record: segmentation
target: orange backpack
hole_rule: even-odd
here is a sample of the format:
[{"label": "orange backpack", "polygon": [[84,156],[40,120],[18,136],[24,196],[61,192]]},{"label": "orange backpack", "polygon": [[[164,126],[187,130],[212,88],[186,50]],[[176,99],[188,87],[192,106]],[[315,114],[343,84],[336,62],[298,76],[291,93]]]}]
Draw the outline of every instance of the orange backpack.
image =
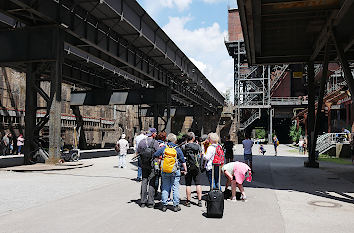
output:
[{"label": "orange backpack", "polygon": [[165,148],[161,166],[162,168],[162,172],[168,173],[172,173],[177,171],[178,167],[177,160],[177,154],[176,147],[169,147],[167,144]]}]

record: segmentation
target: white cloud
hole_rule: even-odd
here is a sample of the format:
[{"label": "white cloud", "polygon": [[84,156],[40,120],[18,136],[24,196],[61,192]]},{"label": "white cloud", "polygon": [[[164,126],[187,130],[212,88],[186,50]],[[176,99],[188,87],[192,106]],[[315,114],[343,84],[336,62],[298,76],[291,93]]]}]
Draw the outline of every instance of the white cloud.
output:
[{"label": "white cloud", "polygon": [[214,23],[208,26],[190,30],[185,27],[187,23],[193,20],[190,16],[188,17],[170,17],[168,23],[162,28],[167,34],[190,59],[220,92],[224,92],[228,89],[233,87],[233,60],[228,54],[224,42],[224,36],[226,35],[226,31],[222,31],[218,23]]},{"label": "white cloud", "polygon": [[192,0],[141,0],[140,2],[145,6],[146,10],[153,18],[158,15],[159,12],[165,8],[169,8],[171,9],[176,8],[180,11],[184,11],[184,10],[188,9],[188,8],[192,2]]}]

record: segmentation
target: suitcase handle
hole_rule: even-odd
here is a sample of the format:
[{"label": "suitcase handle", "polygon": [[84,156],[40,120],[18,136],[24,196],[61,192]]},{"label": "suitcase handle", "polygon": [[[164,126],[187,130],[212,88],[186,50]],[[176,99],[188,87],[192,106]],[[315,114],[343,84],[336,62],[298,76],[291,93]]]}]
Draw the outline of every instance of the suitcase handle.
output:
[{"label": "suitcase handle", "polygon": [[[215,189],[220,190],[221,190],[221,172],[220,165],[218,164],[212,164],[212,179],[210,188],[210,192],[212,190],[214,190],[214,175],[215,170],[214,170],[216,165],[219,166],[219,177],[218,182],[219,180],[218,185],[220,186],[215,188]],[[216,187],[216,184],[215,185]]]}]

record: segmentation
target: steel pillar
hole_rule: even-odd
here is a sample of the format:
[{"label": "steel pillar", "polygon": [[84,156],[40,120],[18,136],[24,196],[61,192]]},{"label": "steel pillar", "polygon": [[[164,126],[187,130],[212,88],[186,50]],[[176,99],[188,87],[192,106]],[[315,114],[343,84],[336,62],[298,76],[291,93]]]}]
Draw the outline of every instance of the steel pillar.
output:
[{"label": "steel pillar", "polygon": [[59,31],[57,40],[56,49],[56,55],[57,55],[55,63],[51,63],[51,87],[50,94],[53,99],[50,107],[49,128],[49,158],[48,163],[56,163],[60,160],[61,156],[60,150],[61,148],[61,109],[62,97],[61,99],[62,91],[62,75],[63,53],[64,50],[63,33]]},{"label": "steel pillar", "polygon": [[154,114],[153,112],[154,116],[153,114],[154,120],[154,127],[158,132],[159,128],[158,130],[159,123],[158,125],[159,113],[159,107],[156,103],[153,107],[154,109]]},{"label": "steel pillar", "polygon": [[[204,117],[204,110],[202,106],[194,106],[193,109],[194,115],[193,113],[193,118],[192,129],[196,136],[201,136],[203,125],[205,122],[206,124]],[[210,116],[209,119],[211,118]]]},{"label": "steel pillar", "polygon": [[269,128],[268,143],[271,144],[272,144],[273,136],[272,137],[273,129],[273,120],[274,110],[275,109],[271,108],[269,110]]},{"label": "steel pillar", "polygon": [[39,136],[35,130],[36,126],[36,120],[37,98],[37,93],[35,87],[39,75],[36,74],[37,64],[33,63],[27,64],[26,79],[26,98],[25,103],[26,101],[25,110],[26,114],[25,115],[25,134],[26,142],[24,145],[24,164],[31,164],[31,153],[35,148],[34,140]]},{"label": "steel pillar", "polygon": [[305,161],[304,164],[305,167],[316,167],[320,166],[318,164],[315,160],[315,154],[311,154],[310,151],[312,151],[312,147],[315,145],[314,141],[315,129],[314,131],[315,121],[315,93],[314,70],[314,64],[313,62],[309,62],[307,66],[308,68],[308,119],[308,137],[308,146],[309,156],[308,161]]},{"label": "steel pillar", "polygon": [[316,164],[316,150],[317,140],[319,129],[320,121],[322,114],[323,101],[326,83],[327,83],[328,69],[328,43],[327,41],[325,48],[325,52],[323,65],[322,72],[322,76],[320,84],[320,90],[318,102],[317,106],[317,110],[314,128],[314,134],[313,138],[311,142],[312,144],[310,148],[312,149],[309,152],[309,162],[316,165],[315,167],[319,167]]}]

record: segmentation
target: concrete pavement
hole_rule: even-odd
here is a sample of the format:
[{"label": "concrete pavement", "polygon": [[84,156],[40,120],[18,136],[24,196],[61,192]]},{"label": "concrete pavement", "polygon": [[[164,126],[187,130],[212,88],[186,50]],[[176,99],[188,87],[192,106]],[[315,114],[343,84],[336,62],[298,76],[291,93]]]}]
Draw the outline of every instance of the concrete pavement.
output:
[{"label": "concrete pavement", "polygon": [[[135,164],[129,164],[127,169],[122,169],[115,167],[118,161],[116,157],[92,159],[94,166],[80,169],[64,171],[27,173],[0,172],[0,231],[5,233],[16,232],[36,233],[45,232],[151,232],[274,232],[353,232],[354,226],[354,187],[352,182],[341,175],[337,171],[344,167],[346,171],[351,171],[354,175],[354,166],[346,165],[341,166],[321,163],[324,168],[316,169],[303,168],[304,156],[300,156],[290,148],[284,145],[280,145],[277,158],[272,155],[272,146],[266,146],[267,152],[265,156],[254,156],[254,167],[255,171],[254,180],[251,184],[246,184],[246,192],[249,202],[237,202],[225,201],[224,219],[208,219],[204,217],[205,207],[201,208],[193,205],[189,208],[182,206],[182,211],[175,213],[170,210],[164,213],[157,209],[140,208],[138,204],[140,183],[131,180],[137,176]],[[242,160],[242,147],[238,144],[235,149],[235,159]],[[185,186],[181,185],[180,195],[185,201]],[[204,180],[203,190],[208,191],[207,182],[203,174]],[[257,154],[258,146],[253,153]]]}]

